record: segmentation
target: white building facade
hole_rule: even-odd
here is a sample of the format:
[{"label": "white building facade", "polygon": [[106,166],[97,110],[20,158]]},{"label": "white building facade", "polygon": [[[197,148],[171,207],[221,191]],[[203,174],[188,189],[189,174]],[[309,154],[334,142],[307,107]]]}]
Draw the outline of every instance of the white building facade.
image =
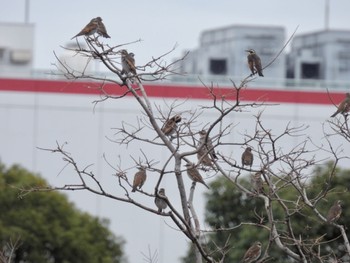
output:
[{"label": "white building facade", "polygon": [[328,30],[311,33],[308,33],[295,36],[291,44],[291,51],[288,55],[288,77],[296,79],[310,79],[332,81],[350,81],[350,30]]},{"label": "white building facade", "polygon": [[0,23],[0,36],[1,34],[0,43],[0,76],[4,76],[27,77],[31,76],[32,72],[33,59],[34,39],[34,32],[35,28],[33,24],[15,23]]},{"label": "white building facade", "polygon": [[[285,37],[285,28],[277,26],[257,26],[233,25],[216,29],[203,31],[200,37],[200,43],[198,48],[189,52],[188,57],[182,62],[181,69],[181,73],[197,75],[203,75],[232,76],[245,76],[250,74],[247,64],[247,49],[254,49],[261,59],[263,67],[275,58],[284,45]],[[270,78],[285,78],[285,54],[283,51],[274,64],[273,64],[266,69],[266,76]]]}]

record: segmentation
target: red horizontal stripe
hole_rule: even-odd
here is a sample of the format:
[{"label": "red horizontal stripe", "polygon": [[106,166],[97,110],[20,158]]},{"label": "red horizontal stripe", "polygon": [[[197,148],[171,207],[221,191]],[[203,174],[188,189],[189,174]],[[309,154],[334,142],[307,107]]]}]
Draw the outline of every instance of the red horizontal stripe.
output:
[{"label": "red horizontal stripe", "polygon": [[[345,97],[344,93],[314,91],[294,90],[280,90],[264,88],[251,88],[247,87],[240,91],[240,99],[243,101],[261,101],[274,103],[278,102],[283,103],[327,104],[339,103]],[[33,92],[71,94],[101,94],[100,83],[94,82],[63,81],[53,80],[17,79],[0,79],[0,91]],[[207,99],[211,98],[210,92],[208,88],[201,86],[158,84],[144,84],[148,96],[160,98]],[[218,88],[214,88],[213,92],[217,97],[225,96],[226,99],[235,99],[236,95],[236,90],[232,87],[222,87]],[[108,83],[103,86],[104,91],[111,95],[121,95],[126,91],[126,87],[121,87],[115,84]]]}]

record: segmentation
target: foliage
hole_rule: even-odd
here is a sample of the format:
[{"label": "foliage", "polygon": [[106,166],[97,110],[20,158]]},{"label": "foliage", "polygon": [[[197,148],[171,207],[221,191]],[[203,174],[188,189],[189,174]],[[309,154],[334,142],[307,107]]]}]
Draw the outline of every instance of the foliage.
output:
[{"label": "foliage", "polygon": [[[287,257],[273,244],[269,244],[269,232],[263,225],[267,226],[264,211],[262,208],[263,203],[256,198],[246,196],[232,184],[228,184],[224,177],[220,177],[210,184],[212,191],[206,194],[206,222],[214,229],[218,229],[222,231],[216,231],[206,236],[205,243],[207,246],[230,247],[223,262],[238,262],[243,256],[245,251],[254,241],[258,240],[262,242],[264,247],[271,245],[269,252],[270,259],[269,262],[291,262],[292,260]],[[350,214],[350,170],[343,170],[338,167],[330,180],[334,164],[330,162],[326,164],[318,166],[314,169],[313,176],[307,185],[308,191],[310,196],[315,196],[322,191],[323,187],[332,189],[320,201],[317,206],[322,214],[326,216],[330,207],[338,199],[342,200],[343,208],[342,216],[337,223],[348,226],[346,215]],[[310,208],[301,203],[302,209],[293,215],[292,222],[292,227],[296,236],[303,242],[310,242],[310,240],[319,239],[319,243],[314,246],[315,251],[319,250],[320,256],[328,254],[331,251],[338,258],[343,257],[346,253],[339,230],[332,225],[323,222],[314,216]],[[297,196],[296,192],[291,186],[287,186],[280,194],[280,198],[284,200],[294,200]],[[285,228],[283,218],[283,212],[279,209],[275,209],[274,214],[276,219],[280,219],[279,229]],[[190,263],[188,259],[193,257],[193,253],[190,249],[188,256],[183,258],[181,262]],[[250,180],[248,176],[243,179],[241,183],[249,187]],[[242,223],[244,227],[238,228]]]},{"label": "foliage", "polygon": [[72,203],[70,203],[64,195],[56,192],[49,192],[45,193],[39,192],[23,196],[23,198],[19,198],[19,192],[18,188],[27,187],[46,187],[47,183],[40,177],[32,174],[19,166],[15,165],[8,169],[3,165],[1,165],[0,172],[0,206],[2,209],[0,216],[0,239],[1,247],[6,247],[6,244],[11,240],[19,239],[19,244],[14,255],[14,262],[32,262],[38,263],[55,262],[59,263],[70,262],[98,262],[113,263],[122,262],[122,258],[123,254],[122,249],[123,241],[112,234],[108,228],[108,221],[99,219],[91,216],[76,209]]}]

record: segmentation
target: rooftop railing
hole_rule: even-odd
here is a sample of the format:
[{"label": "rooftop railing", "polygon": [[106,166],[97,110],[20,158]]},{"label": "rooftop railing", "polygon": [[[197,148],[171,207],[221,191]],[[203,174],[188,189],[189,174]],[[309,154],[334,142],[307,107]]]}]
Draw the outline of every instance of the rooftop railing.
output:
[{"label": "rooftop railing", "polygon": [[[278,78],[258,77],[254,77],[247,83],[247,87],[275,89],[320,90],[329,90],[350,91],[350,81],[343,81],[339,80],[335,81],[310,79],[296,79]],[[234,82],[238,86],[246,76],[239,76],[205,75],[173,75],[160,81],[151,82],[156,84],[183,85],[191,85],[195,86],[210,85],[225,87],[232,87]],[[56,70],[34,70],[28,73],[18,72],[4,73],[0,72],[0,78],[23,78],[38,79],[61,80],[65,79],[62,73]],[[90,75],[98,76],[102,78],[107,78],[114,79],[117,77],[113,74],[108,72],[91,72]],[[142,78],[146,80],[148,76],[144,75]]]}]

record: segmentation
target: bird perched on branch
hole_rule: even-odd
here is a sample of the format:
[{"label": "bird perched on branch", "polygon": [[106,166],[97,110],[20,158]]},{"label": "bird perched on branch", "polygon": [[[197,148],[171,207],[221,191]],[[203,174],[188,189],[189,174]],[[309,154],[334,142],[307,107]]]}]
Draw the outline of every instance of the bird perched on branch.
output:
[{"label": "bird perched on branch", "polygon": [[134,179],[133,182],[133,187],[132,192],[135,192],[137,188],[141,188],[145,182],[147,177],[146,173],[146,169],[143,167],[138,167],[139,171],[135,173]]},{"label": "bird perched on branch", "polygon": [[209,155],[205,147],[201,147],[199,144],[198,149],[197,156],[198,160],[202,165],[210,167],[213,167],[213,161]]},{"label": "bird perched on branch", "polygon": [[252,148],[251,147],[247,147],[243,153],[241,158],[242,160],[242,167],[244,167],[246,165],[251,167],[253,163],[253,155],[251,151],[252,151]]},{"label": "bird perched on branch", "polygon": [[128,51],[124,49],[120,51],[121,55],[121,61],[122,69],[121,74],[127,74],[131,73],[135,75],[136,73],[135,61],[133,53],[128,53]]},{"label": "bird perched on branch", "polygon": [[260,257],[261,253],[261,243],[258,241],[257,241],[247,250],[241,262],[242,263],[250,263],[257,260]]},{"label": "bird perched on branch", "polygon": [[161,129],[163,133],[167,136],[172,136],[176,131],[177,127],[177,123],[179,123],[182,119],[180,115],[176,114],[167,120],[166,121],[162,127]]},{"label": "bird perched on branch", "polygon": [[194,164],[189,162],[190,163],[186,163],[187,170],[187,174],[192,181],[197,182],[198,182],[204,185],[209,189],[208,185],[205,183],[202,177],[197,169]]},{"label": "bird perched on branch", "polygon": [[262,72],[262,66],[260,57],[256,54],[255,50],[251,49],[245,51],[249,53],[248,56],[247,55],[249,69],[251,70],[253,76],[256,73],[258,73],[259,76],[264,77],[263,73]]},{"label": "bird perched on branch", "polygon": [[251,184],[254,191],[258,194],[260,194],[264,192],[263,185],[263,181],[261,177],[261,172],[259,172],[255,173],[255,174],[251,176]]},{"label": "bird perched on branch", "polygon": [[350,110],[350,93],[346,93],[346,97],[344,99],[338,106],[338,108],[336,112],[332,115],[331,116],[331,117],[335,117],[336,115],[340,113],[343,114],[348,113]]},{"label": "bird perched on branch", "polygon": [[338,199],[330,209],[327,215],[327,222],[330,223],[336,222],[339,218],[342,212],[341,201],[339,200]]},{"label": "bird perched on branch", "polygon": [[213,146],[212,139],[208,136],[207,135],[207,131],[203,130],[202,129],[199,133],[200,137],[199,141],[200,145],[203,144],[204,144],[203,149],[207,152],[208,152],[211,158],[214,159],[218,159],[217,155],[216,154]]},{"label": "bird perched on branch", "polygon": [[92,35],[96,33],[106,38],[110,38],[110,37],[107,33],[105,26],[102,21],[102,19],[101,17],[97,17],[92,19],[91,20],[78,34],[71,38],[71,39],[75,38],[79,36],[88,36]]},{"label": "bird perched on branch", "polygon": [[134,53],[128,53],[128,51],[124,49],[120,51],[121,55],[121,62],[122,68],[121,75],[126,74],[127,76],[132,75],[134,75],[140,82],[140,80],[137,75],[135,63]]},{"label": "bird perched on branch", "polygon": [[158,213],[161,213],[163,209],[166,209],[167,208],[167,204],[165,200],[162,198],[161,197],[162,197],[167,198],[165,194],[165,190],[164,188],[160,188],[158,192],[158,194],[160,197],[157,196],[155,198],[155,203],[158,208]]}]

